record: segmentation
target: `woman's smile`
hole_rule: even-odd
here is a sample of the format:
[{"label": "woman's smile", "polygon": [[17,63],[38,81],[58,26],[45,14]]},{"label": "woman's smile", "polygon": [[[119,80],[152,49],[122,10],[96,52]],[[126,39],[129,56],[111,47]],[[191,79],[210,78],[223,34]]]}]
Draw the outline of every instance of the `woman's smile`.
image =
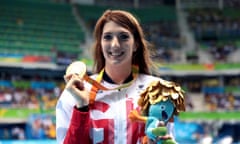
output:
[{"label": "woman's smile", "polygon": [[111,58],[116,59],[118,59],[124,56],[124,52],[123,51],[119,52],[113,52],[109,51],[108,54]]}]

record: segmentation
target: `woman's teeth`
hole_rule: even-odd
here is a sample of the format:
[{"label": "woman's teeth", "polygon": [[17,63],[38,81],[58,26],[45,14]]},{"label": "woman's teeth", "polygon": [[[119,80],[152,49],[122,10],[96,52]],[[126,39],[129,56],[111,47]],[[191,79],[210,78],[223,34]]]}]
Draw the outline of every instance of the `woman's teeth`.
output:
[{"label": "woman's teeth", "polygon": [[109,54],[113,56],[119,56],[123,54],[123,52],[115,53],[110,52]]}]

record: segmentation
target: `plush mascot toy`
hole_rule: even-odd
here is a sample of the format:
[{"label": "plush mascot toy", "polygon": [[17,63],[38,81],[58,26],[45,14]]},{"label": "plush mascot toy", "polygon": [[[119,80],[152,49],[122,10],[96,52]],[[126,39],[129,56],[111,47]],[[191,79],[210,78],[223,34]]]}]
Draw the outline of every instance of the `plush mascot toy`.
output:
[{"label": "plush mascot toy", "polygon": [[144,143],[171,144],[175,144],[176,142],[172,139],[170,135],[168,135],[166,124],[170,121],[173,121],[173,117],[174,115],[178,115],[180,111],[185,111],[184,98],[184,93],[180,86],[175,83],[167,81],[162,80],[158,81],[155,81],[151,83],[149,87],[145,88],[147,89],[141,93],[140,98],[138,102],[138,104],[141,108],[141,114],[140,114],[135,110],[130,113],[129,118],[133,121],[140,121],[145,123],[145,133],[147,137],[144,141],[146,141],[142,143]]}]

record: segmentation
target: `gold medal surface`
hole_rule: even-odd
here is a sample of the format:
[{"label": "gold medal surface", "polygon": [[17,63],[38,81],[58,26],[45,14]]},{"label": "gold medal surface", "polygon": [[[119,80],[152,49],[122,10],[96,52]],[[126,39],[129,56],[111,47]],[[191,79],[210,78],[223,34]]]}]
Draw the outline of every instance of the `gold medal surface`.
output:
[{"label": "gold medal surface", "polygon": [[86,73],[87,70],[86,65],[86,64],[80,61],[76,61],[72,63],[67,67],[66,72],[65,76],[66,75],[76,74],[80,76],[79,77],[83,78]]}]

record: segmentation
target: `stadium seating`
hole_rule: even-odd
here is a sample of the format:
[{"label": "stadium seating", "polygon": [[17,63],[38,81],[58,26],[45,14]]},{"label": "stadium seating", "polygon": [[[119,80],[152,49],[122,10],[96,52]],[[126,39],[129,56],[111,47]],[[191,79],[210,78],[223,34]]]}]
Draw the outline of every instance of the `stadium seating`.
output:
[{"label": "stadium seating", "polygon": [[43,55],[50,56],[54,55],[54,51],[60,51],[68,53],[77,53],[81,54],[82,50],[79,46],[85,39],[84,33],[81,28],[77,23],[72,12],[70,4],[55,3],[47,1],[41,1],[17,0],[13,2],[6,0],[2,0],[0,3],[0,27],[1,27],[0,31],[1,35],[0,40],[0,48],[1,52],[8,53],[20,53],[34,55]]},{"label": "stadium seating", "polygon": [[212,9],[214,8],[198,9],[188,10],[187,12],[189,25],[194,34],[194,36],[197,41],[200,45],[200,48],[212,54],[213,59],[217,61],[228,61],[228,56],[235,51],[240,47],[239,43],[240,39],[239,15],[239,10],[235,8],[229,7],[227,7],[223,9]]}]

